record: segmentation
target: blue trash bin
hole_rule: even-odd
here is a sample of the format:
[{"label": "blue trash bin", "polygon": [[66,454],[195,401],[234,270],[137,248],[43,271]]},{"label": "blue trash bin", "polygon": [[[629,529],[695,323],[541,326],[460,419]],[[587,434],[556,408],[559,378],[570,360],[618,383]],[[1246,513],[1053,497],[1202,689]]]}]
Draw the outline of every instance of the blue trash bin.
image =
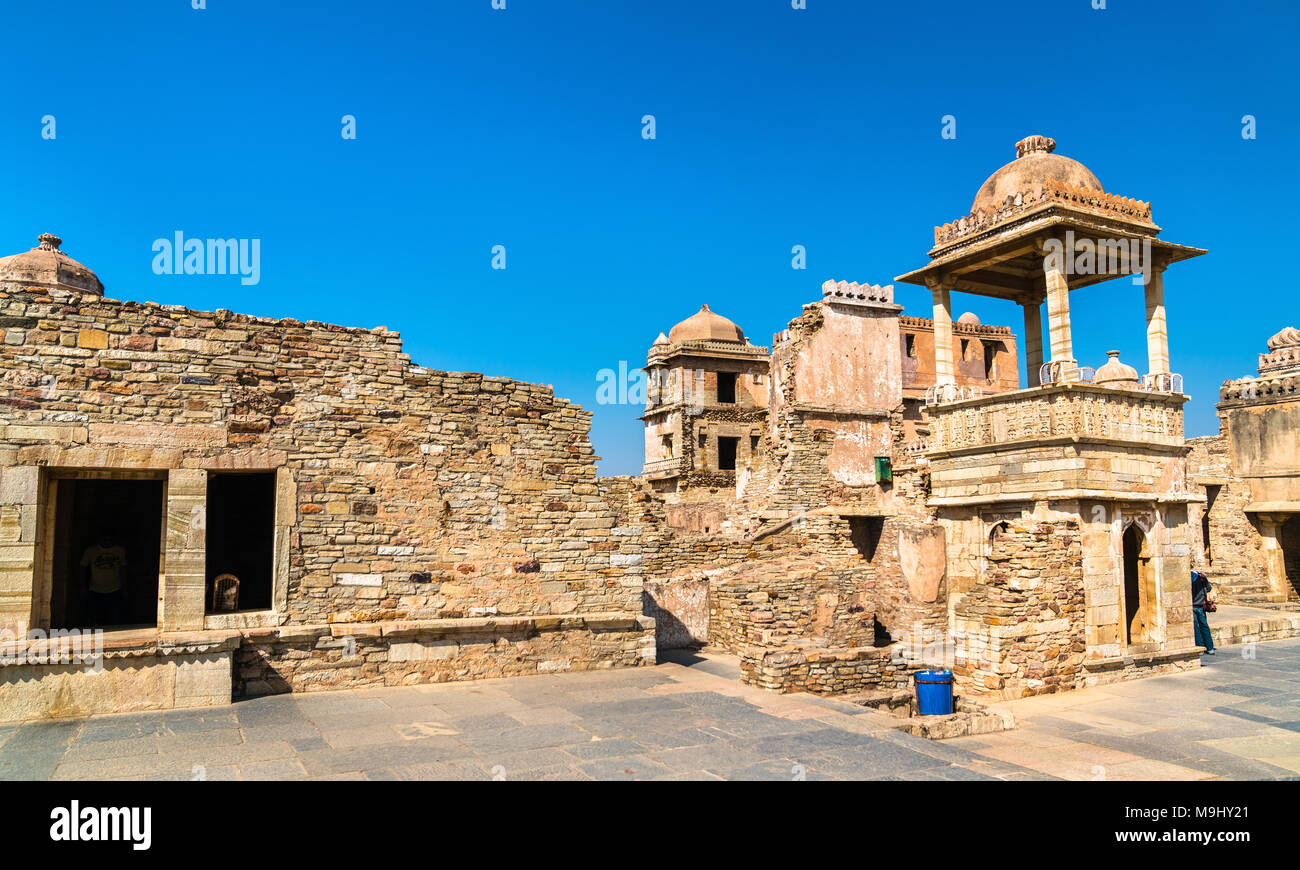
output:
[{"label": "blue trash bin", "polygon": [[951,714],[953,710],[953,675],[951,671],[943,670],[924,670],[916,672],[915,676],[919,715],[938,715]]}]

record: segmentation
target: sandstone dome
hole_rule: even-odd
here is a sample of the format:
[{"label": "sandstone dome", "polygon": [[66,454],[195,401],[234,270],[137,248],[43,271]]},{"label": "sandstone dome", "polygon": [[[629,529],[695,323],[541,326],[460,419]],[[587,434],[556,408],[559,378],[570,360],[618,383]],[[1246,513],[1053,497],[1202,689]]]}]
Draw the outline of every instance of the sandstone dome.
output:
[{"label": "sandstone dome", "polygon": [[88,268],[60,251],[61,239],[46,232],[38,237],[38,246],[27,252],[0,258],[0,283],[8,282],[92,293],[98,295],[103,295],[103,286],[95,274]]},{"label": "sandstone dome", "polygon": [[994,172],[980,188],[970,211],[977,212],[1002,205],[1008,196],[1039,188],[1049,181],[1059,181],[1103,193],[1103,187],[1095,175],[1082,164],[1070,158],[1052,153],[1056,146],[1056,141],[1046,136],[1034,135],[1016,142],[1017,158]]},{"label": "sandstone dome", "polygon": [[978,316],[972,312],[965,312],[957,318],[957,323],[972,326],[979,326],[981,322]]},{"label": "sandstone dome", "polygon": [[668,339],[673,343],[695,340],[716,340],[743,343],[745,339],[743,332],[734,322],[711,311],[706,303],[695,314],[672,327],[668,333]]},{"label": "sandstone dome", "polygon": [[1125,388],[1137,388],[1141,382],[1136,368],[1119,361],[1119,350],[1107,351],[1108,361],[1096,370],[1093,383],[1097,385]]},{"label": "sandstone dome", "polygon": [[1286,327],[1268,340],[1267,345],[1270,351],[1277,350],[1284,347],[1296,346],[1300,346],[1300,329],[1293,327]]}]

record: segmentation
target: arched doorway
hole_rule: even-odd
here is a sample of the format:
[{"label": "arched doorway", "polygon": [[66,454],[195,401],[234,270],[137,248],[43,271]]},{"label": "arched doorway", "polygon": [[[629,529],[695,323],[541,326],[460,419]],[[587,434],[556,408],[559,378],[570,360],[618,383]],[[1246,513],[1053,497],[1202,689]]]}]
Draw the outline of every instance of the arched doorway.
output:
[{"label": "arched doorway", "polygon": [[1135,523],[1129,525],[1123,533],[1122,546],[1124,585],[1123,589],[1125,640],[1128,645],[1149,642],[1152,636],[1153,622],[1152,617],[1154,596],[1153,569],[1150,551],[1147,544],[1147,537],[1142,528]]}]

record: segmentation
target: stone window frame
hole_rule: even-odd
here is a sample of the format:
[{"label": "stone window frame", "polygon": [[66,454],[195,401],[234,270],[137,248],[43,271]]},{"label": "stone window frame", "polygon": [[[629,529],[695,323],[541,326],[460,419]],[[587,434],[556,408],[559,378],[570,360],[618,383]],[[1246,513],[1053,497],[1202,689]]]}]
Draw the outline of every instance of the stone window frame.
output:
[{"label": "stone window frame", "polygon": [[[56,466],[52,467],[34,466],[38,476],[36,510],[38,527],[32,581],[32,626],[47,631],[52,630],[52,605],[54,588],[53,567],[54,558],[53,545],[57,516],[58,482],[63,480],[158,481],[163,483],[162,510],[159,516],[161,549],[158,555],[159,597],[162,593],[162,584],[166,571],[166,533],[168,516],[167,507],[167,470],[146,468],[105,468]],[[161,607],[156,617],[155,627],[161,626]]]},{"label": "stone window frame", "polygon": [[[28,626],[45,630],[50,629],[53,575],[51,482],[60,479],[162,479],[164,486],[164,522],[159,568],[157,631],[185,631],[276,626],[287,621],[291,538],[296,518],[296,485],[291,471],[282,464],[248,463],[220,456],[202,467],[181,467],[152,459],[149,451],[134,461],[119,461],[114,468],[82,460],[75,449],[61,452],[45,464],[9,466],[3,470],[6,477],[28,481],[25,485],[11,488],[27,493],[13,503],[33,513],[34,539],[15,542],[32,566],[27,612]],[[220,614],[207,614],[205,539],[208,471],[236,471],[275,473],[275,490],[271,609]]]}]

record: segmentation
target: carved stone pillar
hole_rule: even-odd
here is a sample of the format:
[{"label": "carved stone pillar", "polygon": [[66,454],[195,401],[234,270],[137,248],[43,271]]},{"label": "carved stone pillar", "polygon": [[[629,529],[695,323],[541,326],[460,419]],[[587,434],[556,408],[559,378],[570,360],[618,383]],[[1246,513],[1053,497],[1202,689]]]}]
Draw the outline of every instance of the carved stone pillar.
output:
[{"label": "carved stone pillar", "polygon": [[1069,290],[1065,274],[1061,268],[1053,267],[1046,270],[1045,281],[1049,323],[1050,359],[1051,363],[1062,363],[1068,367],[1075,363],[1073,356],[1068,294]]},{"label": "carved stone pillar", "polygon": [[932,291],[935,352],[935,361],[936,385],[955,384],[954,344],[953,339],[950,292],[950,284],[945,280],[926,282]]},{"label": "carved stone pillar", "polygon": [[1285,555],[1280,542],[1281,527],[1288,517],[1284,514],[1258,514],[1263,545],[1261,556],[1271,593],[1285,597],[1288,589],[1288,581],[1285,564]]},{"label": "carved stone pillar", "polygon": [[1022,299],[1021,304],[1024,314],[1024,330],[1027,372],[1027,386],[1032,387],[1040,386],[1040,370],[1043,363],[1043,349],[1041,312],[1042,296],[1034,293]]},{"label": "carved stone pillar", "polygon": [[1169,353],[1163,283],[1164,263],[1157,263],[1152,266],[1151,274],[1145,288],[1145,298],[1148,356],[1148,369],[1151,374],[1164,374],[1170,372]]}]

